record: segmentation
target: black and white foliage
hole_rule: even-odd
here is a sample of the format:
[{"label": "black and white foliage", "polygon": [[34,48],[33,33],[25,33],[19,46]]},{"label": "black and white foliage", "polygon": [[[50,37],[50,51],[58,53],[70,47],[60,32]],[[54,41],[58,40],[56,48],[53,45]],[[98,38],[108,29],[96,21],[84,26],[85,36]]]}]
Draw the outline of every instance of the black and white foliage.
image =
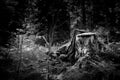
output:
[{"label": "black and white foliage", "polygon": [[120,61],[119,63],[120,57],[120,37],[119,39],[120,33],[120,14],[119,16],[120,10],[120,0],[111,0],[113,1],[107,0],[1,0],[0,3],[0,79],[3,80],[119,80],[120,76]]}]

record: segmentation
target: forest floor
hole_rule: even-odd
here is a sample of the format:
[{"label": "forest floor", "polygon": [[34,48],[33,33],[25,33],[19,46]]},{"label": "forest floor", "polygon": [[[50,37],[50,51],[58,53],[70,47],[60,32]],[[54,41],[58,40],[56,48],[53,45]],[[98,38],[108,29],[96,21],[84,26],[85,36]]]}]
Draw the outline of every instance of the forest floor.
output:
[{"label": "forest floor", "polygon": [[[56,59],[49,59],[49,62],[47,61],[49,56],[44,53],[37,50],[33,52],[34,56],[36,54],[38,58],[37,57],[35,61],[34,58],[33,59],[27,56],[30,59],[26,59],[29,61],[29,60],[34,62],[27,62],[31,64],[27,64],[27,69],[24,68],[24,70],[26,73],[26,74],[21,76],[24,77],[24,80],[46,80],[47,76],[45,75],[48,74],[50,79],[47,80],[119,80],[120,76],[120,43],[116,43],[118,44],[111,44],[111,46],[114,50],[114,51],[106,53],[102,53],[91,58],[87,58],[82,61],[79,67],[80,68],[76,68],[72,69],[73,65],[71,63],[67,62],[62,62]],[[29,53],[26,54],[30,54],[30,51]],[[25,62],[27,61],[22,61]],[[23,72],[22,73],[23,75]]]},{"label": "forest floor", "polygon": [[[42,47],[33,45],[33,47],[27,47],[27,48],[22,50],[21,59],[21,61],[19,67],[19,72],[16,72],[16,64],[18,67],[19,61],[19,54],[13,54],[12,58],[15,58],[15,62],[14,60],[11,66],[11,64],[6,64],[10,66],[6,67],[5,68],[4,64],[2,68],[1,66],[1,70],[3,70],[3,72],[1,71],[0,75],[9,76],[7,77],[3,77],[3,79],[0,79],[1,80],[119,80],[120,78],[120,43],[110,43],[109,46],[110,46],[112,50],[95,55],[89,55],[89,56],[84,58],[77,66],[72,64],[69,62],[63,61],[58,58],[52,58],[46,53],[48,50],[48,48],[41,46]],[[54,52],[61,46],[55,46],[51,48],[53,49],[53,53]],[[10,73],[6,73],[4,70],[4,69],[8,69],[9,70],[5,70]],[[1,64],[2,62],[2,61],[0,62]]]}]

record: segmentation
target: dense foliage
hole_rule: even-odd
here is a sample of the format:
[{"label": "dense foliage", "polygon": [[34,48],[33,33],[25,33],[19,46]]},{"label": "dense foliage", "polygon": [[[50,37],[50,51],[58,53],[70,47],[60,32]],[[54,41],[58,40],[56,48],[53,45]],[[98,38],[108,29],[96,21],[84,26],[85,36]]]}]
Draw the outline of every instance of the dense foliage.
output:
[{"label": "dense foliage", "polygon": [[1,0],[0,3],[0,61],[0,79],[5,80],[40,80],[38,79],[45,80],[89,80],[118,80],[120,77],[120,61],[119,63],[120,57],[120,27],[120,0],[111,0],[113,1],[107,0]]}]

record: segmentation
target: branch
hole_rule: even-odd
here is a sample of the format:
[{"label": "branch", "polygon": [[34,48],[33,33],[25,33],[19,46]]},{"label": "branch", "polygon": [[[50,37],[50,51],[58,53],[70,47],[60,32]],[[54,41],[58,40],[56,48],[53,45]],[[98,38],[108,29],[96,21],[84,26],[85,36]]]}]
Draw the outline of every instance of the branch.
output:
[{"label": "branch", "polygon": [[77,61],[69,70],[70,71],[77,68],[78,66],[79,68],[79,65],[83,60],[84,59],[89,56],[89,52],[87,52],[84,56],[79,58]]}]

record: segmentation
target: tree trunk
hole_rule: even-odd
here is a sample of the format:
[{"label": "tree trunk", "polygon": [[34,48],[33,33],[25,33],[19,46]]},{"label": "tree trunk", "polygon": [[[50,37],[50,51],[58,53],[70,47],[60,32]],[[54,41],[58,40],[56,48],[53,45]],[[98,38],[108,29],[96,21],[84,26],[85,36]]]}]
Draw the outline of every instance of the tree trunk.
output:
[{"label": "tree trunk", "polygon": [[81,6],[82,8],[82,22],[84,27],[86,24],[86,14],[85,10],[86,12],[85,5],[85,0],[82,0]]}]

